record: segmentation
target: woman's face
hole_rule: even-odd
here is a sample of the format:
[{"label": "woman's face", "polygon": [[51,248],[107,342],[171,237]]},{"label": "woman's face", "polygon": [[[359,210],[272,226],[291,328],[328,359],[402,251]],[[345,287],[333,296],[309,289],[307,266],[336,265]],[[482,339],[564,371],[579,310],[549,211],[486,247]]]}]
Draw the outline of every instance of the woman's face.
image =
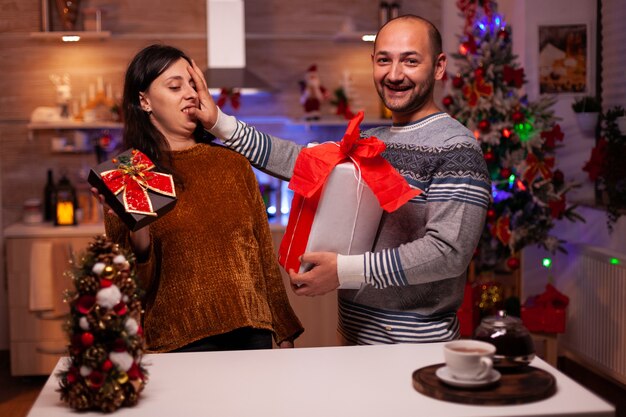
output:
[{"label": "woman's face", "polygon": [[193,137],[193,133],[198,122],[189,115],[189,108],[194,107],[199,107],[199,101],[195,85],[187,69],[189,63],[181,57],[153,81],[145,92],[140,93],[140,102],[143,110],[151,112],[150,119],[153,124],[168,140],[189,139]]}]

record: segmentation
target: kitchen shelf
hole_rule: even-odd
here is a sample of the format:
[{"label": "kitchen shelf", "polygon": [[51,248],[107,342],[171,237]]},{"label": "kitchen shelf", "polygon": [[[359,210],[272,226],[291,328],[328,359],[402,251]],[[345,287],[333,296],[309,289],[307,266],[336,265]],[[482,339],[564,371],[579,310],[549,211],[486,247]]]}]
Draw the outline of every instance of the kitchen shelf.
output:
[{"label": "kitchen shelf", "polygon": [[[317,127],[347,127],[349,120],[341,119],[327,119],[321,118],[323,119],[317,120],[309,121],[301,119],[290,119],[289,124],[294,126]],[[365,119],[361,122],[361,126],[374,126],[391,125],[392,122],[391,119]]]},{"label": "kitchen shelf", "polygon": [[45,32],[41,31],[41,32],[30,32],[30,38],[34,39],[54,41],[60,41],[63,36],[79,36],[81,40],[103,40],[107,39],[111,37],[111,31],[67,31],[69,32],[61,31],[49,31]]},{"label": "kitchen shelf", "polygon": [[101,121],[95,122],[84,122],[67,120],[69,121],[41,122],[37,122],[29,123],[26,127],[30,130],[52,130],[57,129],[61,130],[78,129],[83,129],[87,130],[92,129],[123,129],[123,123],[117,122],[105,122]]}]

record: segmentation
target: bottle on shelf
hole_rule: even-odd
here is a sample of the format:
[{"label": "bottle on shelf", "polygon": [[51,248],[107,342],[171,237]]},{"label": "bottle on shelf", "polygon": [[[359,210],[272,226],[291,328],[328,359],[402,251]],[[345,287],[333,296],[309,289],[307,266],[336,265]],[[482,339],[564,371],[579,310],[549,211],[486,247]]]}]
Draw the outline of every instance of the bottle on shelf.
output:
[{"label": "bottle on shelf", "polygon": [[44,221],[51,221],[54,219],[55,207],[54,209],[55,186],[53,178],[53,173],[52,169],[48,169],[47,174],[47,181],[44,187]]}]

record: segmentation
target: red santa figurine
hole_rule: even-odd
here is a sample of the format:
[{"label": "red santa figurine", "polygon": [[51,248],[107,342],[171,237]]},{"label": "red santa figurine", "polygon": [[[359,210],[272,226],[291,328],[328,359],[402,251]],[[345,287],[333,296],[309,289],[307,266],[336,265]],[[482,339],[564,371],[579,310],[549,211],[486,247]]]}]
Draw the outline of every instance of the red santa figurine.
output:
[{"label": "red santa figurine", "polygon": [[301,81],[301,104],[303,105],[306,120],[319,120],[321,115],[320,109],[323,101],[328,99],[329,95],[326,89],[321,84],[316,65],[311,65],[308,69],[304,81]]}]

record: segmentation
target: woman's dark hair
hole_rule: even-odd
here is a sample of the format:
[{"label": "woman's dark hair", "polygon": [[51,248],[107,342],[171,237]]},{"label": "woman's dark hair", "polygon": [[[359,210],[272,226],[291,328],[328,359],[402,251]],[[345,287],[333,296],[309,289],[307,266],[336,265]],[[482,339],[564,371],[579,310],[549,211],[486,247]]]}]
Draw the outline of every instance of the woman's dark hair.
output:
[{"label": "woman's dark hair", "polygon": [[[154,80],[178,60],[182,58],[191,63],[191,59],[183,52],[175,47],[158,44],[154,44],[143,49],[135,56],[129,65],[125,77],[122,109],[124,126],[123,135],[123,144],[126,149],[135,148],[143,152],[162,170],[172,173],[167,152],[170,148],[163,134],[151,123],[149,114],[142,109],[140,102],[140,93],[146,91]],[[199,122],[193,134],[197,142],[210,142],[213,138],[205,132],[202,126]]]}]

